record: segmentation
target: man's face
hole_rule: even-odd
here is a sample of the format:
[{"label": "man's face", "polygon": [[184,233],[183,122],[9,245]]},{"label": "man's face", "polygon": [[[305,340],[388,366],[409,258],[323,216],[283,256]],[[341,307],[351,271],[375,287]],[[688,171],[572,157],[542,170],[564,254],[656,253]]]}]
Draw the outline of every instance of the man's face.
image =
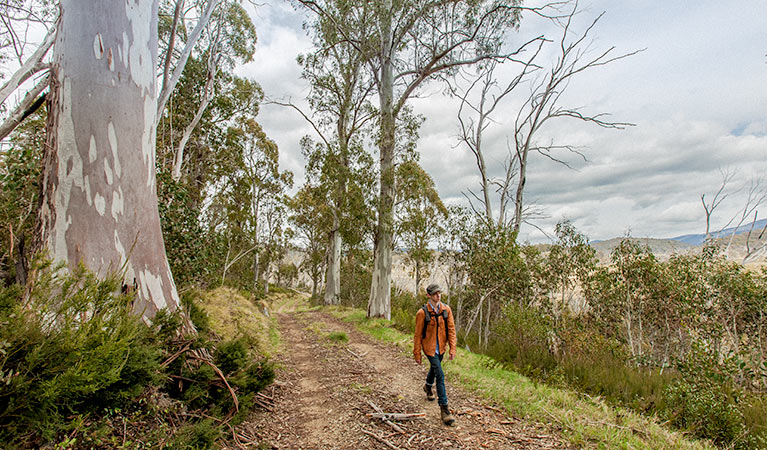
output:
[{"label": "man's face", "polygon": [[441,297],[441,293],[442,292],[438,291],[433,294],[427,296],[433,301],[431,302],[437,303],[440,301]]}]

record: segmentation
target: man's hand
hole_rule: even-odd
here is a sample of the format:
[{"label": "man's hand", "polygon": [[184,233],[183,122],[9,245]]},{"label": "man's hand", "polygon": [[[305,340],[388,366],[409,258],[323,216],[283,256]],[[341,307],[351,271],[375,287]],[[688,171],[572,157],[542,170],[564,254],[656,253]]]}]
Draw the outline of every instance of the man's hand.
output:
[{"label": "man's hand", "polygon": [[420,357],[414,357],[415,361],[418,365],[421,365],[422,361]]},{"label": "man's hand", "polygon": [[453,361],[451,360],[453,360],[455,355],[454,354],[450,354],[449,356],[449,360]]}]

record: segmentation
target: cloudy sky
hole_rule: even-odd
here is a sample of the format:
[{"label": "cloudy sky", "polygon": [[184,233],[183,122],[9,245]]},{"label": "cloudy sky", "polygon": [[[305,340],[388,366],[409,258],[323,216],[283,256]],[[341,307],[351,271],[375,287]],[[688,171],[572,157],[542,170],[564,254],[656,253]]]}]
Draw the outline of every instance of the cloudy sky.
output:
[{"label": "cloudy sky", "polygon": [[[612,120],[636,124],[623,130],[605,130],[589,124],[565,120],[547,125],[538,138],[580,147],[588,160],[564,154],[572,169],[537,156],[530,160],[526,196],[545,216],[534,223],[551,234],[555,222],[566,217],[591,239],[607,239],[628,233],[636,237],[668,237],[705,231],[705,216],[699,197],[706,192],[709,199],[718,190],[724,170],[735,174],[728,197],[713,217],[713,226],[722,226],[743,206],[750,181],[767,171],[767,3],[762,0],[744,0],[730,7],[720,1],[598,0],[581,2],[582,10],[573,29],[579,32],[604,10],[605,14],[591,34],[594,54],[614,46],[617,54],[643,49],[641,53],[587,73],[571,83],[560,104],[592,113],[610,112]],[[302,27],[305,17],[283,2],[269,2],[252,14],[260,36],[254,61],[238,69],[240,74],[258,80],[269,97],[301,100],[308,92],[295,60],[296,54],[309,52],[312,46]],[[465,203],[464,192],[478,189],[479,177],[471,152],[457,143],[457,101],[441,94],[442,86],[430,85],[412,105],[426,118],[418,145],[421,164],[434,179],[442,198],[449,203]],[[259,119],[269,136],[280,146],[282,167],[295,172],[297,183],[302,183],[304,162],[298,147],[299,139],[312,131],[296,113],[268,104],[262,108]],[[506,151],[505,140],[519,101],[512,98],[506,103],[486,137],[488,157],[498,172]],[[557,32],[535,17],[524,17],[518,32],[509,36],[510,45],[541,33]],[[545,242],[547,237],[529,225],[522,230],[522,241]],[[767,217],[767,204],[760,215]]]}]

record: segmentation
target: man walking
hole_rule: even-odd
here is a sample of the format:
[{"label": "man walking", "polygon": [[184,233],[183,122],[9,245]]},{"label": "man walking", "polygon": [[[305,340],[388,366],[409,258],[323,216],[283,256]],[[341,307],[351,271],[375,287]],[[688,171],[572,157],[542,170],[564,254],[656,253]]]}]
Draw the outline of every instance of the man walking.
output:
[{"label": "man walking", "polygon": [[429,360],[430,368],[423,388],[429,402],[434,400],[433,388],[435,381],[438,400],[441,412],[442,421],[447,425],[452,425],[455,420],[448,407],[448,401],[444,381],[444,374],[441,363],[449,345],[449,359],[453,360],[456,354],[457,342],[453,313],[449,306],[441,302],[441,288],[436,284],[431,284],[426,289],[428,300],[426,304],[417,311],[413,353],[416,362],[420,365],[422,351]]}]

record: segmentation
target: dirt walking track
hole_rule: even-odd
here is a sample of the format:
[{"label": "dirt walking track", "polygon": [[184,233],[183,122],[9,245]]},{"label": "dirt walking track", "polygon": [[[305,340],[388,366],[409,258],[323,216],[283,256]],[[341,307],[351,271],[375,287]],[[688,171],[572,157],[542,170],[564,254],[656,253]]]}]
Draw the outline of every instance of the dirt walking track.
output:
[{"label": "dirt walking track", "polygon": [[[419,367],[412,358],[394,346],[380,343],[358,331],[350,324],[318,311],[294,312],[288,307],[276,312],[283,348],[277,359],[281,367],[275,385],[265,391],[274,401],[270,410],[258,409],[238,428],[262,442],[263,448],[288,449],[545,449],[569,448],[551,428],[506,416],[501,410],[447,382],[450,406],[457,420],[455,426],[447,427],[441,423],[436,401],[427,402],[422,387],[428,364]],[[375,412],[373,405],[388,413],[425,413],[425,419],[411,421],[397,421],[393,426],[366,415]],[[331,332],[345,332],[349,342],[335,343],[322,335]]]}]

